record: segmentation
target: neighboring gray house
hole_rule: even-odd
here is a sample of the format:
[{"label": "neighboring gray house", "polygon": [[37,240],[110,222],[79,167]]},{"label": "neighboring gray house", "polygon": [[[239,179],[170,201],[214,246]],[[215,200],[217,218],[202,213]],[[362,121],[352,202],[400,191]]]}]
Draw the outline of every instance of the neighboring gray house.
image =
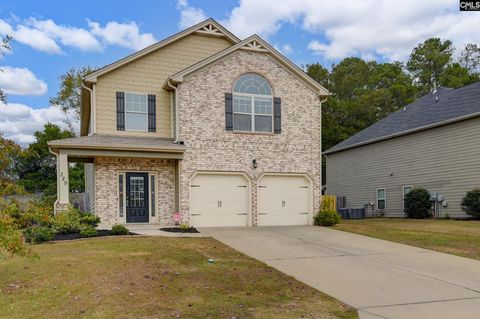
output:
[{"label": "neighboring gray house", "polygon": [[480,81],[457,89],[441,88],[436,92],[426,95],[324,152],[327,158],[327,194],[346,196],[346,208],[368,207],[370,212],[383,213],[389,217],[403,217],[403,197],[411,188],[421,187],[439,195],[436,202],[437,213],[441,218],[447,214],[452,217],[467,217],[461,208],[461,201],[467,191],[480,186]]}]

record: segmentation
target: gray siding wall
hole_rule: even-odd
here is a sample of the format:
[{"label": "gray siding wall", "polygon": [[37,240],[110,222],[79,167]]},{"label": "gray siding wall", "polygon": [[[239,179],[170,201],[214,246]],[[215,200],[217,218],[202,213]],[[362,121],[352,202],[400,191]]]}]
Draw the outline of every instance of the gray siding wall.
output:
[{"label": "gray siding wall", "polygon": [[85,170],[85,192],[88,197],[88,211],[92,213],[95,213],[95,187],[94,164],[92,163],[86,163],[84,164]]},{"label": "gray siding wall", "polygon": [[452,217],[463,217],[467,216],[461,209],[460,203],[466,192],[476,187],[480,187],[480,117],[444,126],[336,153],[327,156],[327,194],[347,197],[347,207],[362,207],[367,202],[376,202],[376,189],[386,187],[387,199],[385,215],[392,217],[403,217],[402,186],[422,187],[443,195],[448,202],[448,208],[441,208],[441,216],[448,214]]}]

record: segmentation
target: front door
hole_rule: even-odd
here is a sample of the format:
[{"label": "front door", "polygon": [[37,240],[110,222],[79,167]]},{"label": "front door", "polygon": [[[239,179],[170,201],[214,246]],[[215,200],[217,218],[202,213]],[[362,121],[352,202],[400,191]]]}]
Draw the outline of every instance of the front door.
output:
[{"label": "front door", "polygon": [[144,223],[149,221],[148,198],[148,173],[126,173],[126,219],[127,223]]}]

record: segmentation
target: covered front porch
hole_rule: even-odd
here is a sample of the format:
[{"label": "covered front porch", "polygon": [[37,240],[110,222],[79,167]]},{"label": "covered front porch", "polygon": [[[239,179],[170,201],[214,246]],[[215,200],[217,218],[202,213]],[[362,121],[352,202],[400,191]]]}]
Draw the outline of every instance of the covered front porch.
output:
[{"label": "covered front porch", "polygon": [[178,162],[183,158],[184,146],[175,143],[170,139],[100,135],[82,137],[49,142],[49,150],[57,157],[57,200],[55,204],[55,212],[64,210],[69,204],[69,178],[68,173],[69,163],[76,162],[85,163],[85,189],[89,199],[88,210],[101,218],[101,225],[109,227],[115,224],[143,223],[168,225],[172,223],[172,213],[178,210]]}]

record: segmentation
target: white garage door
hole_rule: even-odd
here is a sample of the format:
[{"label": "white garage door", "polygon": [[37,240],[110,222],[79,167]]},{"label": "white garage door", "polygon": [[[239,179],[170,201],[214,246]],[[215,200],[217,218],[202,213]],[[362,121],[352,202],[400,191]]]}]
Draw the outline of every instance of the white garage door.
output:
[{"label": "white garage door", "polygon": [[199,227],[232,226],[247,226],[249,203],[249,196],[250,192],[247,180],[243,176],[238,175],[198,174],[192,181],[190,185],[190,202],[191,222],[192,226]]},{"label": "white garage door", "polygon": [[267,175],[262,178],[258,185],[258,213],[257,222],[258,226],[279,225],[307,225],[309,221],[309,215],[311,199],[311,194],[310,183],[305,177],[297,176],[274,176]]}]

